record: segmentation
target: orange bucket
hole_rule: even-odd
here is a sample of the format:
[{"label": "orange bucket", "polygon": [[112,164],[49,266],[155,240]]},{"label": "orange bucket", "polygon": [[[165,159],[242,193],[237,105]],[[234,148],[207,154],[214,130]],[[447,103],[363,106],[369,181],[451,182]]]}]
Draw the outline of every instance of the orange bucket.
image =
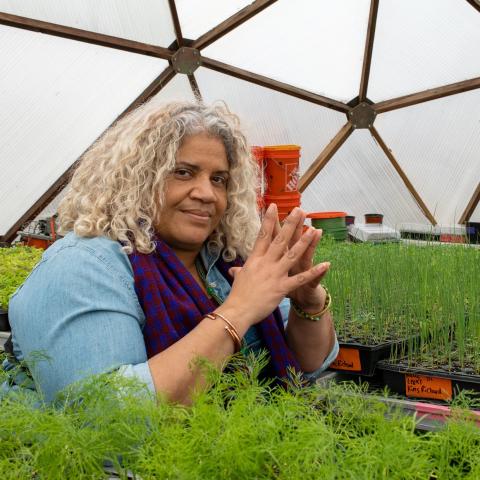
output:
[{"label": "orange bucket", "polygon": [[281,195],[265,195],[265,204],[267,207],[272,203],[276,203],[278,210],[278,216],[280,221],[283,221],[288,215],[295,207],[299,207],[301,202],[301,194],[298,192],[291,192]]},{"label": "orange bucket", "polygon": [[374,213],[364,214],[366,224],[382,224],[383,222],[383,214]]},{"label": "orange bucket", "polygon": [[27,237],[25,240],[25,245],[28,246],[40,249],[47,249],[53,242],[49,240],[31,237]]},{"label": "orange bucket", "polygon": [[253,157],[259,164],[259,165],[263,164],[264,154],[264,148],[260,146],[252,146],[251,148],[251,152]]},{"label": "orange bucket", "polygon": [[263,150],[265,166],[266,188],[265,193],[269,195],[279,195],[286,193],[297,192],[299,173],[300,146],[296,145],[277,145],[275,146],[266,146]]},{"label": "orange bucket", "polygon": [[316,219],[327,219],[344,218],[347,216],[346,212],[334,211],[330,212],[317,212],[309,213],[307,214],[307,218]]},{"label": "orange bucket", "polygon": [[257,209],[261,217],[262,217],[265,209],[265,201],[263,196],[257,195]]},{"label": "orange bucket", "polygon": [[262,216],[264,211],[265,205],[264,199],[263,197],[265,189],[265,171],[264,156],[263,147],[259,146],[252,146],[251,151],[253,159],[257,162],[259,170],[259,184],[257,192],[257,205],[260,215]]}]

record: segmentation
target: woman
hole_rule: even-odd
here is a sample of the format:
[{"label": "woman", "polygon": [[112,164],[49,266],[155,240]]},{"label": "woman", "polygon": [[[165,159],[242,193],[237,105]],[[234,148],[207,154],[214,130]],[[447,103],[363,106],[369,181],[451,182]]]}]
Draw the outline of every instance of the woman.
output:
[{"label": "woman", "polygon": [[[119,370],[123,375],[139,377],[152,390],[176,402],[188,403],[195,388],[202,386],[203,376],[193,360],[202,356],[220,367],[237,350],[270,350],[269,376],[284,377],[290,367],[316,375],[335,358],[338,348],[327,302],[327,293],[319,283],[329,267],[328,263],[312,266],[313,254],[321,233],[311,228],[302,234],[305,213],[296,208],[279,228],[276,205],[269,206],[261,227],[256,209],[257,171],[235,117],[222,105],[207,106],[194,103],[172,103],[162,108],[148,103],[114,125],[85,155],[75,173],[68,193],[58,210],[65,237],[50,247],[22,287],[11,298],[9,310],[16,359],[25,359],[39,388],[49,401],[67,385],[90,374]],[[35,350],[47,353],[49,361],[28,362]],[[282,303],[286,330],[277,306],[288,296],[295,305],[288,314],[288,301]]]}]

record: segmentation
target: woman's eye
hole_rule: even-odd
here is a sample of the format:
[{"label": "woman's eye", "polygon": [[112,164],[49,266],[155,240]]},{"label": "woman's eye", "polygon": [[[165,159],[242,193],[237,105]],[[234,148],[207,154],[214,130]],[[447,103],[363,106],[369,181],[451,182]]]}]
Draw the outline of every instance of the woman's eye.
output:
[{"label": "woman's eye", "polygon": [[214,176],[212,179],[212,180],[215,184],[222,185],[227,185],[228,180],[226,177],[222,176]]},{"label": "woman's eye", "polygon": [[187,169],[183,168],[179,168],[174,171],[175,176],[176,176],[180,178],[188,178],[193,174]]}]

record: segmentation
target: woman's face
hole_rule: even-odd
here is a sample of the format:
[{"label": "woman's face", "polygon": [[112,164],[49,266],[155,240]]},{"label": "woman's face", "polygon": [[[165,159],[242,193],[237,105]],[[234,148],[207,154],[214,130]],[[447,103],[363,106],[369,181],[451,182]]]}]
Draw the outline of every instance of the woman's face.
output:
[{"label": "woman's face", "polygon": [[199,251],[205,241],[218,225],[227,207],[227,185],[229,177],[229,166],[226,152],[223,142],[218,138],[203,133],[186,137],[177,152],[175,169],[167,178],[166,184],[165,203],[156,227],[157,234],[171,247],[176,251]]}]

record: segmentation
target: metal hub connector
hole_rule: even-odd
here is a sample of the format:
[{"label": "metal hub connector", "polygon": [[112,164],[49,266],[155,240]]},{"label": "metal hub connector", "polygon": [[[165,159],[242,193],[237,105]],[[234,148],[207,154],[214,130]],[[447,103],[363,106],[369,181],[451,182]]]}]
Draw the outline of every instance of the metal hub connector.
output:
[{"label": "metal hub connector", "polygon": [[373,126],[374,121],[377,114],[370,104],[362,102],[349,111],[348,116],[349,121],[350,121],[355,129],[365,128],[369,128]]},{"label": "metal hub connector", "polygon": [[172,66],[176,73],[180,73],[184,74],[189,75],[193,74],[196,69],[200,66],[202,62],[201,57],[199,50],[193,48],[187,47],[181,47],[172,57]]}]

